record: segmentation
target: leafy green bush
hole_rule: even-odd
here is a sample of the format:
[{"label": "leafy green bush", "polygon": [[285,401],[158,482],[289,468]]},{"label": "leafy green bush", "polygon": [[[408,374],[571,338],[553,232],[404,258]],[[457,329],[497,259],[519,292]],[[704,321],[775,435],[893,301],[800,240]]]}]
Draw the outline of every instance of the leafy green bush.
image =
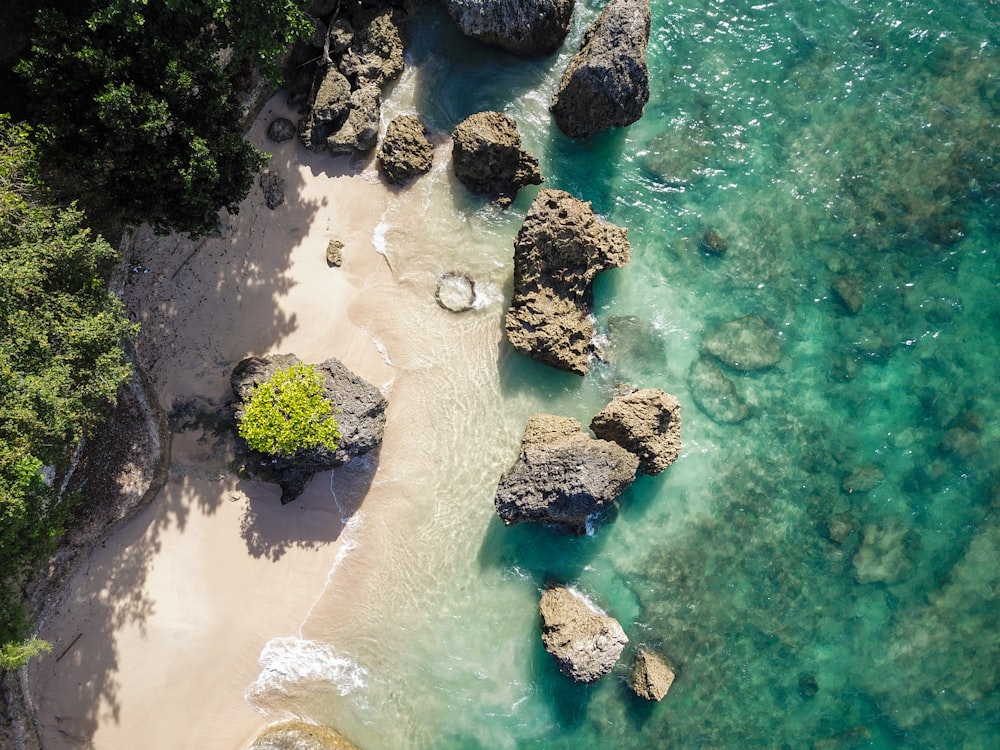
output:
[{"label": "leafy green bush", "polygon": [[291,456],[299,450],[320,447],[335,450],[340,436],[338,424],[333,415],[334,407],[324,394],[322,377],[315,367],[300,362],[278,370],[269,380],[256,386],[249,399],[238,427],[239,433],[253,450],[272,455]]}]

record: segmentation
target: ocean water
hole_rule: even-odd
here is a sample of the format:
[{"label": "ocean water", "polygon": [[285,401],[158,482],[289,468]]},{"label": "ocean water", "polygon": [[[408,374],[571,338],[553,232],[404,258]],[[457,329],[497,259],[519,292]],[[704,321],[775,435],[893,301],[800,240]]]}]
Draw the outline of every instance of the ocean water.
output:
[{"label": "ocean water", "polygon": [[[578,0],[571,35],[561,52],[536,62],[517,59],[462,38],[438,5],[422,9],[413,27],[408,71],[386,98],[384,118],[410,111],[423,117],[438,144],[433,173],[396,192],[373,246],[392,268],[392,282],[375,282],[352,311],[396,365],[389,417],[401,429],[381,453],[370,496],[352,520],[350,545],[298,637],[274,640],[261,656],[262,672],[247,697],[270,718],[295,714],[336,728],[364,748],[987,748],[1000,747],[1000,230],[1000,9],[987,0],[741,2],[654,0],[649,62],[653,95],[640,122],[580,144],[561,135],[546,110],[561,71],[603,3]],[[501,322],[510,293],[513,238],[537,188],[525,189],[505,212],[469,195],[450,174],[448,132],[464,117],[484,108],[511,114],[551,187],[568,190],[629,232],[634,257],[627,267],[602,274],[594,290],[603,357],[585,378],[558,372],[511,352]],[[527,416],[546,411],[589,421],[622,382],[668,390],[682,401],[684,453],[662,476],[640,477],[622,499],[616,517],[580,538],[500,524],[491,504],[499,475],[514,460]],[[552,581],[576,586],[621,622],[631,642],[616,670],[591,687],[562,678],[540,643],[537,607],[541,589]],[[703,343],[720,325],[749,316],[759,318],[780,342],[780,360],[764,370],[739,371],[703,353]],[[678,678],[662,703],[634,698],[624,683],[635,646],[654,646],[673,664]],[[477,308],[456,316],[433,303],[436,279],[454,269],[477,278]],[[699,245],[708,229],[727,239],[727,253],[710,257]]]}]

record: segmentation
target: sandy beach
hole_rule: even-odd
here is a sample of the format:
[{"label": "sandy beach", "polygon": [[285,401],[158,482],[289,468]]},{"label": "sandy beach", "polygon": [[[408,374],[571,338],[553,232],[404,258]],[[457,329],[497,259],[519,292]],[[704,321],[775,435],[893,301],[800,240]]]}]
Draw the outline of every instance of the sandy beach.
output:
[{"label": "sandy beach", "polygon": [[[341,534],[372,480],[375,461],[356,461],[332,475],[319,475],[295,505],[281,507],[276,486],[242,480],[228,470],[227,443],[196,417],[220,409],[231,397],[228,374],[242,357],[290,351],[308,363],[334,356],[388,394],[395,372],[352,308],[363,286],[391,281],[391,272],[371,242],[392,195],[378,180],[373,162],[354,163],[306,151],[296,140],[274,145],[263,136],[267,125],[277,115],[289,115],[279,94],[268,103],[248,136],[256,146],[273,154],[269,167],[285,180],[285,202],[272,211],[266,207],[260,186],[255,187],[220,237],[194,241],[140,232],[132,239],[125,295],[128,306],[143,328],[136,347],[165,409],[190,418],[175,422],[169,483],[152,504],[103,543],[80,566],[39,634],[54,646],[26,675],[46,748],[244,747],[266,721],[245,701],[244,692],[260,671],[255,657],[270,639],[297,635],[337,561],[348,549]],[[334,269],[326,264],[325,249],[332,237],[344,242],[344,266]]]}]

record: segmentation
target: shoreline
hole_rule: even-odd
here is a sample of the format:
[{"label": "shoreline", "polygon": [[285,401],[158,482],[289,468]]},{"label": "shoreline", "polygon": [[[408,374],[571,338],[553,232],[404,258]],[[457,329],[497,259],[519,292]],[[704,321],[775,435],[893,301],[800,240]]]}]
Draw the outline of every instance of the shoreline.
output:
[{"label": "shoreline", "polygon": [[[272,155],[270,167],[286,180],[286,201],[273,212],[265,207],[259,184],[251,192],[223,237],[197,241],[137,232],[129,250],[125,297],[132,313],[143,312],[136,351],[165,412],[173,412],[171,464],[166,484],[153,501],[83,555],[68,573],[39,629],[54,649],[31,664],[21,677],[44,747],[178,746],[177,728],[182,721],[196,746],[242,747],[268,722],[245,701],[244,692],[260,672],[256,657],[270,639],[296,635],[327,583],[337,557],[350,548],[342,533],[373,479],[373,461],[355,461],[339,470],[332,489],[329,474],[318,475],[297,502],[282,509],[275,486],[242,480],[228,471],[232,451],[201,415],[223,409],[231,398],[227,376],[241,357],[291,351],[308,363],[335,356],[359,375],[385,391],[396,376],[378,344],[348,311],[372,275],[390,273],[371,244],[393,195],[374,175],[373,163],[345,167],[346,160],[306,151],[296,139],[282,144],[264,143],[266,124],[287,112],[278,94],[266,104],[246,137]],[[343,267],[327,268],[324,249],[332,237],[345,243]]]}]

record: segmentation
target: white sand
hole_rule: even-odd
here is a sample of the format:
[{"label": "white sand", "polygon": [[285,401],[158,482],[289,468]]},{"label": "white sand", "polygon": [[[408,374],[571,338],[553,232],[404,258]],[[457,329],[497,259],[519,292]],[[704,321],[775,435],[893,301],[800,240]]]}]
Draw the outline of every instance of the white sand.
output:
[{"label": "white sand", "polygon": [[[245,746],[265,721],[243,698],[259,671],[256,657],[271,638],[297,635],[343,546],[341,503],[358,506],[372,478],[366,462],[338,470],[332,495],[329,474],[319,475],[295,504],[281,507],[276,486],[242,481],[225,470],[225,460],[210,433],[194,428],[174,436],[170,481],[151,506],[106,541],[85,561],[71,582],[68,596],[39,634],[53,643],[52,653],[37,660],[28,677],[47,748],[236,748]],[[266,208],[258,186],[246,200],[223,238],[196,244],[181,238],[136,237],[126,295],[143,314],[139,354],[150,367],[163,407],[192,402],[212,410],[231,398],[228,378],[233,366],[244,356],[291,351],[309,363],[335,356],[368,381],[387,389],[395,374],[365,330],[365,320],[352,320],[351,306],[363,286],[391,278],[383,259],[373,250],[372,237],[392,194],[376,180],[370,162],[361,176],[345,174],[347,161],[305,151],[296,140],[280,144],[265,143],[264,128],[284,107],[275,97],[258,120],[249,138],[259,147],[274,154],[270,166],[286,180],[286,202],[273,211]],[[324,250],[330,237],[344,241],[345,264],[340,269],[327,267]]]}]

